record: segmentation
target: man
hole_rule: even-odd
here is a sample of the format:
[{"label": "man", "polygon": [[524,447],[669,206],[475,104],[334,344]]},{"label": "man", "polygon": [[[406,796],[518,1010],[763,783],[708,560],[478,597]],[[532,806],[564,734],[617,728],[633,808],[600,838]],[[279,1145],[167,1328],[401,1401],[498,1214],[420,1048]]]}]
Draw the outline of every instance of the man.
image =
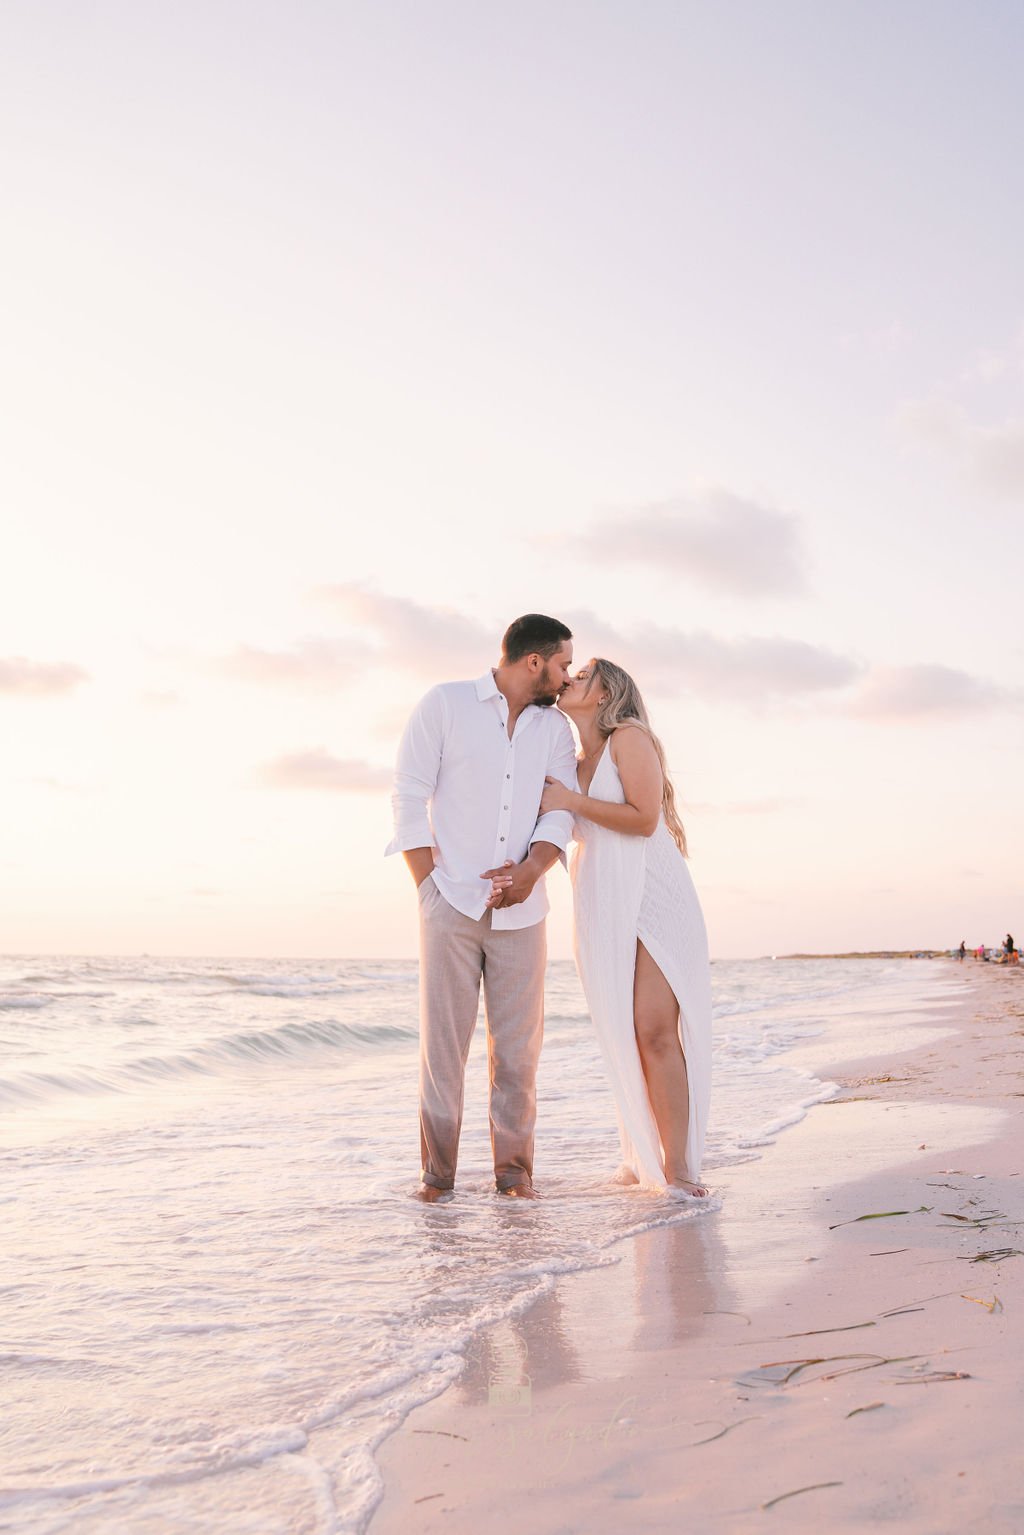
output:
[{"label": "man", "polygon": [[572,655],[571,631],[546,615],[528,614],[513,621],[504,635],[499,666],[474,682],[445,683],[431,689],[413,712],[400,745],[393,798],[395,835],[386,852],[402,852],[419,892],[421,1032],[420,1077],[421,1199],[429,1203],[448,1196],[454,1185],[464,1099],[464,1075],[483,979],[488,1031],[490,1132],[497,1192],[531,1199],[536,1110],[535,1079],[543,1032],[546,894],[543,874],[565,851],[573,824],[569,812],[538,814],[546,774],[576,787],[575,747],[567,720],[553,707],[568,681]]}]

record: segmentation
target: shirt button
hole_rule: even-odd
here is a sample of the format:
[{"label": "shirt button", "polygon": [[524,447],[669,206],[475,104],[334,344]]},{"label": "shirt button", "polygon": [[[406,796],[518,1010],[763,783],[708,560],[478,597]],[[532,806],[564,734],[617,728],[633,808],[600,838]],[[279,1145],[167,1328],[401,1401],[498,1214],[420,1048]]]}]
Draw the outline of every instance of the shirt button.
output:
[{"label": "shirt button", "polygon": [[506,837],[502,836],[499,839],[500,842],[504,842]]},{"label": "shirt button", "polygon": [[504,811],[508,811],[509,807],[507,804],[503,806]]}]

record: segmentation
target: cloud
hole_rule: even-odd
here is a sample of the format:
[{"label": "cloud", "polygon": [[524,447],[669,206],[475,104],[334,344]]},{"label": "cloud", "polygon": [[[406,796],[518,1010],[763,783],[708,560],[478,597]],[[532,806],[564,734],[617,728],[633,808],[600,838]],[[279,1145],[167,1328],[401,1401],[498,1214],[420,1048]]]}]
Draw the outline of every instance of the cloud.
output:
[{"label": "cloud", "polygon": [[[778,635],[723,637],[701,630],[680,630],[649,623],[619,628],[590,612],[570,609],[559,614],[575,633],[577,662],[597,654],[619,663],[634,676],[642,690],[664,697],[693,696],[709,702],[753,706],[826,702],[836,712],[885,721],[954,717],[1018,703],[1018,695],[963,672],[939,665],[868,668],[862,661],[811,641]],[[254,680],[338,685],[350,676],[354,646],[361,646],[361,665],[375,665],[431,681],[477,676],[495,655],[498,633],[462,613],[355,585],[342,584],[318,588],[315,594],[361,631],[355,639],[307,640],[281,653],[242,647],[231,660],[238,672]],[[264,771],[264,781],[280,786],[377,793],[388,785],[388,772],[362,761],[339,760],[322,748],[281,758]],[[782,805],[765,803],[760,812],[733,805],[732,813],[765,813]],[[395,716],[393,735],[402,724]]]},{"label": "cloud", "polygon": [[217,670],[238,680],[260,684],[318,689],[336,689],[351,680],[354,666],[364,664],[367,648],[355,641],[333,637],[301,640],[289,649],[276,651],[242,644],[231,654],[214,662]]},{"label": "cloud", "polygon": [[1020,690],[1007,689],[962,671],[939,664],[867,667],[856,660],[810,642],[773,636],[726,639],[700,631],[680,632],[649,625],[619,633],[591,615],[580,613],[567,617],[578,637],[578,657],[600,654],[628,669],[642,688],[667,696],[690,693],[707,701],[747,704],[797,702],[812,699],[829,701],[836,711],[879,722],[911,722],[960,718],[1002,708],[1019,708],[1024,700]]},{"label": "cloud", "polygon": [[406,705],[389,709],[385,712],[366,721],[366,728],[369,735],[378,740],[388,743],[392,749],[395,741],[401,736],[409,716],[408,701]]},{"label": "cloud", "polygon": [[348,623],[372,635],[373,655],[388,666],[397,666],[431,679],[443,676],[461,677],[478,675],[498,658],[501,634],[508,619],[493,629],[451,609],[425,605],[408,598],[394,597],[353,583],[316,587],[312,595],[325,602]]},{"label": "cloud", "polygon": [[[577,661],[600,654],[630,669],[641,687],[671,695],[690,693],[709,699],[752,702],[817,694],[849,685],[864,671],[860,662],[809,642],[777,636],[722,638],[703,631],[681,631],[648,624],[621,631],[588,611],[559,611],[559,615],[575,633]],[[477,676],[495,658],[499,634],[464,615],[404,598],[394,598],[353,584],[319,588],[316,595],[336,608],[348,623],[359,625],[379,664],[431,681]]]},{"label": "cloud", "polygon": [[1009,378],[1015,380],[1024,375],[1024,323],[1022,323],[1008,344],[1001,348],[989,348],[978,351],[960,375],[963,383],[986,385]]},{"label": "cloud", "polygon": [[652,632],[651,640],[657,651],[661,678],[674,676],[677,666],[683,672],[682,685],[705,696],[753,699],[786,696],[793,697],[844,687],[858,675],[861,665],[852,659],[810,642],[776,636],[723,639],[704,632],[679,635]]},{"label": "cloud", "polygon": [[642,691],[649,688],[664,694],[690,693],[714,701],[758,702],[781,698],[792,699],[846,687],[864,671],[859,662],[811,642],[776,636],[725,638],[702,631],[678,631],[651,625],[640,626],[623,634],[591,615],[581,612],[567,618],[584,649],[578,656],[600,655],[623,666],[633,674]]},{"label": "cloud", "polygon": [[1022,696],[1014,690],[1005,689],[963,671],[936,664],[915,665],[872,668],[849,706],[853,715],[890,721],[958,719],[1006,706],[1019,706]]},{"label": "cloud", "polygon": [[358,793],[378,793],[391,787],[392,770],[368,763],[363,760],[336,758],[322,746],[281,756],[265,766],[260,773],[261,780],[269,786],[292,789]]},{"label": "cloud", "polygon": [[350,683],[363,669],[375,666],[407,672],[431,681],[446,677],[477,676],[498,657],[502,627],[491,629],[457,612],[382,593],[357,585],[344,583],[315,587],[310,595],[330,608],[350,632],[344,635],[310,636],[280,650],[244,644],[211,663],[218,673],[238,680],[261,685],[334,691]]},{"label": "cloud", "polygon": [[682,575],[718,591],[749,597],[800,595],[806,588],[800,519],[713,486],[692,496],[656,503],[600,521],[572,540],[572,546],[591,559],[614,565],[626,560]]},{"label": "cloud", "polygon": [[918,401],[905,404],[898,413],[897,422],[908,435],[959,459],[962,469],[976,484],[997,495],[1017,498],[1024,495],[1024,420],[1011,420],[994,427],[982,426],[972,421],[962,408],[945,401]]},{"label": "cloud", "polygon": [[20,657],[0,658],[0,692],[24,696],[49,696],[67,693],[88,679],[88,673],[72,663],[54,662],[39,662]]}]

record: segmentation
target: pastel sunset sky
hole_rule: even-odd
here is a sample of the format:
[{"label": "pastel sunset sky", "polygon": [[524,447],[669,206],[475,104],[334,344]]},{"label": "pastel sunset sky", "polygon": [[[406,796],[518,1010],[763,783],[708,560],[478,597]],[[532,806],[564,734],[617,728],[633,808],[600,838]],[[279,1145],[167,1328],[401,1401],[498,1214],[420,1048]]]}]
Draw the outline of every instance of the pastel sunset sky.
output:
[{"label": "pastel sunset sky", "polygon": [[[385,860],[390,766],[406,712],[431,682],[484,672],[511,617],[540,609],[572,624],[579,661],[603,653],[633,670],[670,754],[715,955],[997,941],[1020,912],[1024,445],[1024,8],[1007,0],[782,1],[484,2],[7,0],[0,53],[3,304],[0,613],[0,947],[9,952],[347,956],[415,953],[415,902],[402,860]],[[569,954],[569,885],[552,873],[552,954]]]}]

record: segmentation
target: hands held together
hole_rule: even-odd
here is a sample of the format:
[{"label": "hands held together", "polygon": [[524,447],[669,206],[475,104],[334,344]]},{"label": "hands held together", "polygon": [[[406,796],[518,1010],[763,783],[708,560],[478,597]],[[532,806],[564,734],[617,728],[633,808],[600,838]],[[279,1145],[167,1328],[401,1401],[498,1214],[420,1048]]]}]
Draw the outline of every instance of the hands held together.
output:
[{"label": "hands held together", "polygon": [[537,876],[527,869],[525,864],[516,865],[506,860],[500,867],[484,871],[480,877],[491,880],[492,890],[485,904],[489,909],[518,904],[527,899],[535,885]]}]

